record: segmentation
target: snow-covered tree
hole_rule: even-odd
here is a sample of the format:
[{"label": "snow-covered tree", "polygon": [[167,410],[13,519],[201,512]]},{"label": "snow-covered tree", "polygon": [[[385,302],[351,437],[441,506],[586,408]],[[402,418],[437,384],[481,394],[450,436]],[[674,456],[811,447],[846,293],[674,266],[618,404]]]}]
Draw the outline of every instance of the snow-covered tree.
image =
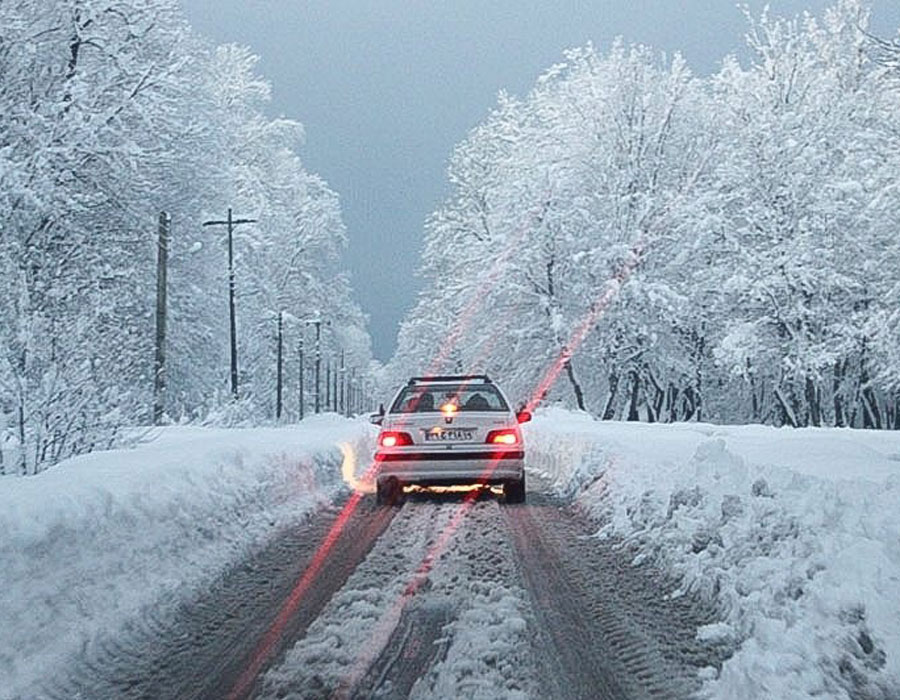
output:
[{"label": "snow-covered tree", "polygon": [[897,426],[896,280],[897,142],[898,87],[894,65],[871,61],[865,7],[856,0],[841,0],[820,18],[747,17],[753,60],[747,67],[728,57],[717,74],[704,80],[693,77],[681,57],[657,57],[651,49],[616,42],[602,53],[590,45],[566,53],[564,62],[547,71],[523,100],[502,94],[495,110],[455,151],[448,171],[453,194],[428,222],[422,272],[428,281],[417,306],[402,326],[399,351],[388,372],[401,377],[416,358],[436,358],[436,369],[488,370],[499,376],[517,397],[530,398],[550,366],[559,365],[561,378],[547,396],[611,419],[767,421],[783,424]]},{"label": "snow-covered tree", "polygon": [[256,59],[245,48],[208,46],[192,34],[174,0],[13,0],[0,6],[0,299],[0,469],[28,474],[71,454],[109,444],[121,426],[148,420],[151,405],[158,217],[163,210],[172,217],[167,412],[174,419],[202,417],[227,399],[228,344],[227,277],[222,231],[201,228],[203,220],[220,217],[229,206],[259,223],[236,229],[239,324],[247,415],[254,420],[271,417],[271,337],[262,329],[280,309],[301,317],[312,309],[332,314],[336,337],[352,337],[358,368],[370,363],[363,318],[338,267],[337,254],[345,239],[337,198],[322,181],[304,170],[295,152],[303,131],[297,122],[262,116],[270,86],[254,72]]}]

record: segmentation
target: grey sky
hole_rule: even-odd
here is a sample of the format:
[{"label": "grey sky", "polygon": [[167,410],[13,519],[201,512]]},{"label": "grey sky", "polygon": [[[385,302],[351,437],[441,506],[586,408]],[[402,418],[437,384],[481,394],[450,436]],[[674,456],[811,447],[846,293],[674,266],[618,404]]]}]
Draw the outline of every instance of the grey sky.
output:
[{"label": "grey sky", "polygon": [[[731,0],[556,0],[552,3],[514,0],[180,0],[193,27],[217,43],[234,42],[249,45],[261,58],[259,69],[273,84],[272,116],[284,115],[304,123],[308,139],[300,154],[307,168],[322,175],[340,195],[350,242],[346,257],[359,303],[369,315],[375,355],[384,361],[393,353],[399,321],[412,304],[421,285],[417,276],[424,221],[446,195],[445,168],[451,149],[489,112],[500,89],[523,95],[542,71],[561,59],[562,50],[591,41],[602,48],[618,35],[669,52],[680,50],[698,74],[714,72],[724,54],[743,52],[744,17]],[[895,0],[871,1],[873,31],[892,37],[900,25],[900,3]],[[807,9],[817,14],[833,3],[826,0],[770,0],[771,13],[792,15]],[[754,0],[746,2],[757,13],[765,2]]]}]

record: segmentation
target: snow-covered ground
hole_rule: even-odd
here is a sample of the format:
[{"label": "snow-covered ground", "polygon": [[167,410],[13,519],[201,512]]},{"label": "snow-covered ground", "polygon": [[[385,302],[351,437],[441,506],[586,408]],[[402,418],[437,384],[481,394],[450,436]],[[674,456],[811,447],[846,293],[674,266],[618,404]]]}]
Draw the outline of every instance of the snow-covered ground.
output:
[{"label": "snow-covered ground", "polygon": [[182,599],[221,570],[334,495],[341,486],[341,443],[357,443],[362,454],[370,447],[370,425],[329,416],[309,418],[301,427],[233,430],[173,426],[151,432],[136,449],[100,452],[72,459],[35,477],[0,477],[0,680],[0,697],[29,696],[36,683],[51,678],[66,660],[100,634],[112,633],[129,620],[141,616],[143,608]]},{"label": "snow-covered ground", "polygon": [[[760,426],[610,424],[556,408],[542,411],[526,428],[530,463],[598,521],[596,536],[681,576],[681,588],[672,594],[693,593],[718,603],[722,621],[699,630],[701,637],[734,652],[721,669],[702,669],[705,695],[711,698],[900,698],[900,433],[840,429],[774,429]],[[326,416],[306,421],[303,426],[235,431],[184,427],[163,428],[135,448],[81,456],[33,478],[0,478],[0,698],[25,696],[93,641],[142,616],[148,608],[185,599],[231,564],[335,495],[341,487],[341,445],[351,442],[358,454],[357,470],[371,446],[371,425]],[[477,538],[493,536],[489,508],[474,508],[464,527],[470,536],[453,538],[429,577],[429,601],[446,589],[470,607],[440,631],[439,642],[448,646],[441,660],[416,684],[414,693],[463,692],[470,678],[491,679],[478,660],[495,658],[499,644],[508,653],[528,654],[520,614],[525,618],[525,597],[520,590],[492,584],[481,591],[481,570],[515,569],[512,553],[482,567],[478,576],[467,571],[481,560],[469,550],[491,553],[503,549]],[[406,550],[391,546],[389,537],[268,679],[268,690],[291,684],[332,638],[356,637],[377,627],[385,610],[441,625],[442,607],[392,609],[389,604],[408,583],[435,533],[459,506],[404,509],[395,530],[413,539]],[[505,674],[488,684],[493,694],[529,695],[530,681],[505,687]],[[388,578],[373,589],[365,571]],[[346,673],[346,661],[333,667],[335,679]],[[359,615],[360,606],[372,605],[373,614]],[[323,682],[330,666],[316,668]],[[419,528],[417,518],[437,519]]]},{"label": "snow-covered ground", "polygon": [[719,602],[724,622],[701,629],[701,635],[737,650],[720,671],[705,669],[705,694],[713,698],[900,697],[900,433],[839,429],[778,429],[760,426],[721,426],[701,424],[657,425],[595,421],[585,415],[549,408],[526,428],[532,465],[551,477],[560,491],[572,496],[599,520],[598,538],[614,538],[633,548],[638,558],[651,558],[683,576],[682,592],[692,591]]}]

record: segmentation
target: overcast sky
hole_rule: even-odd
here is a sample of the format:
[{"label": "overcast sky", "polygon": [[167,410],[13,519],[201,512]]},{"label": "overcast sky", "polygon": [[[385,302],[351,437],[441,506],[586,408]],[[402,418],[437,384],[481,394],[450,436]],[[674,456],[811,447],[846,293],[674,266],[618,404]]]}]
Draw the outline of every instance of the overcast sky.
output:
[{"label": "overcast sky", "polygon": [[[393,353],[399,321],[413,303],[421,284],[417,276],[424,221],[447,194],[445,171],[450,150],[489,112],[500,89],[523,95],[542,71],[561,59],[563,50],[592,41],[602,49],[617,35],[668,52],[681,51],[697,74],[713,73],[726,53],[743,54],[744,17],[731,0],[556,0],[547,3],[512,0],[180,0],[193,28],[217,43],[232,42],[248,45],[260,56],[259,71],[274,85],[270,116],[287,116],[305,124],[307,139],[299,154],[308,169],[323,176],[340,196],[350,243],[346,256],[359,303],[369,316],[375,354],[384,361]],[[900,24],[899,0],[872,1],[872,30],[884,36],[894,36]],[[770,0],[771,13],[794,15],[807,9],[817,14],[832,3],[825,0]],[[748,0],[750,9],[759,13],[765,2]]]}]

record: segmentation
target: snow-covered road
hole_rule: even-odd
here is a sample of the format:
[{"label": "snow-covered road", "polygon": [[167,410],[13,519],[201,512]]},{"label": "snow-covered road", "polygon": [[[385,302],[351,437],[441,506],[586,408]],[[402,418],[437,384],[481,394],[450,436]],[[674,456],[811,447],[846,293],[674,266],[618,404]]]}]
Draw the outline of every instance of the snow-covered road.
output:
[{"label": "snow-covered road", "polygon": [[900,435],[886,432],[833,430],[782,431],[756,426],[606,424],[571,412],[549,410],[528,425],[529,491],[526,505],[508,505],[491,495],[411,495],[401,508],[378,507],[359,478],[372,445],[370,425],[327,417],[290,428],[231,431],[172,428],[138,449],[89,455],[32,479],[5,478],[0,485],[0,698],[511,698],[519,698],[740,697],[894,698],[898,696],[900,548]]},{"label": "snow-covered road", "polygon": [[57,697],[178,698],[260,697],[265,698],[604,698],[685,697],[699,686],[698,669],[715,661],[715,653],[696,640],[696,629],[712,619],[683,598],[668,600],[672,585],[651,569],[630,566],[631,555],[607,542],[599,547],[588,539],[593,526],[561,501],[533,490],[531,504],[508,507],[492,497],[414,496],[402,508],[376,507],[371,497],[359,501],[342,525],[310,587],[297,590],[348,501],[323,509],[235,568],[167,619],[151,618],[108,643],[94,645],[71,676],[51,689]]}]

